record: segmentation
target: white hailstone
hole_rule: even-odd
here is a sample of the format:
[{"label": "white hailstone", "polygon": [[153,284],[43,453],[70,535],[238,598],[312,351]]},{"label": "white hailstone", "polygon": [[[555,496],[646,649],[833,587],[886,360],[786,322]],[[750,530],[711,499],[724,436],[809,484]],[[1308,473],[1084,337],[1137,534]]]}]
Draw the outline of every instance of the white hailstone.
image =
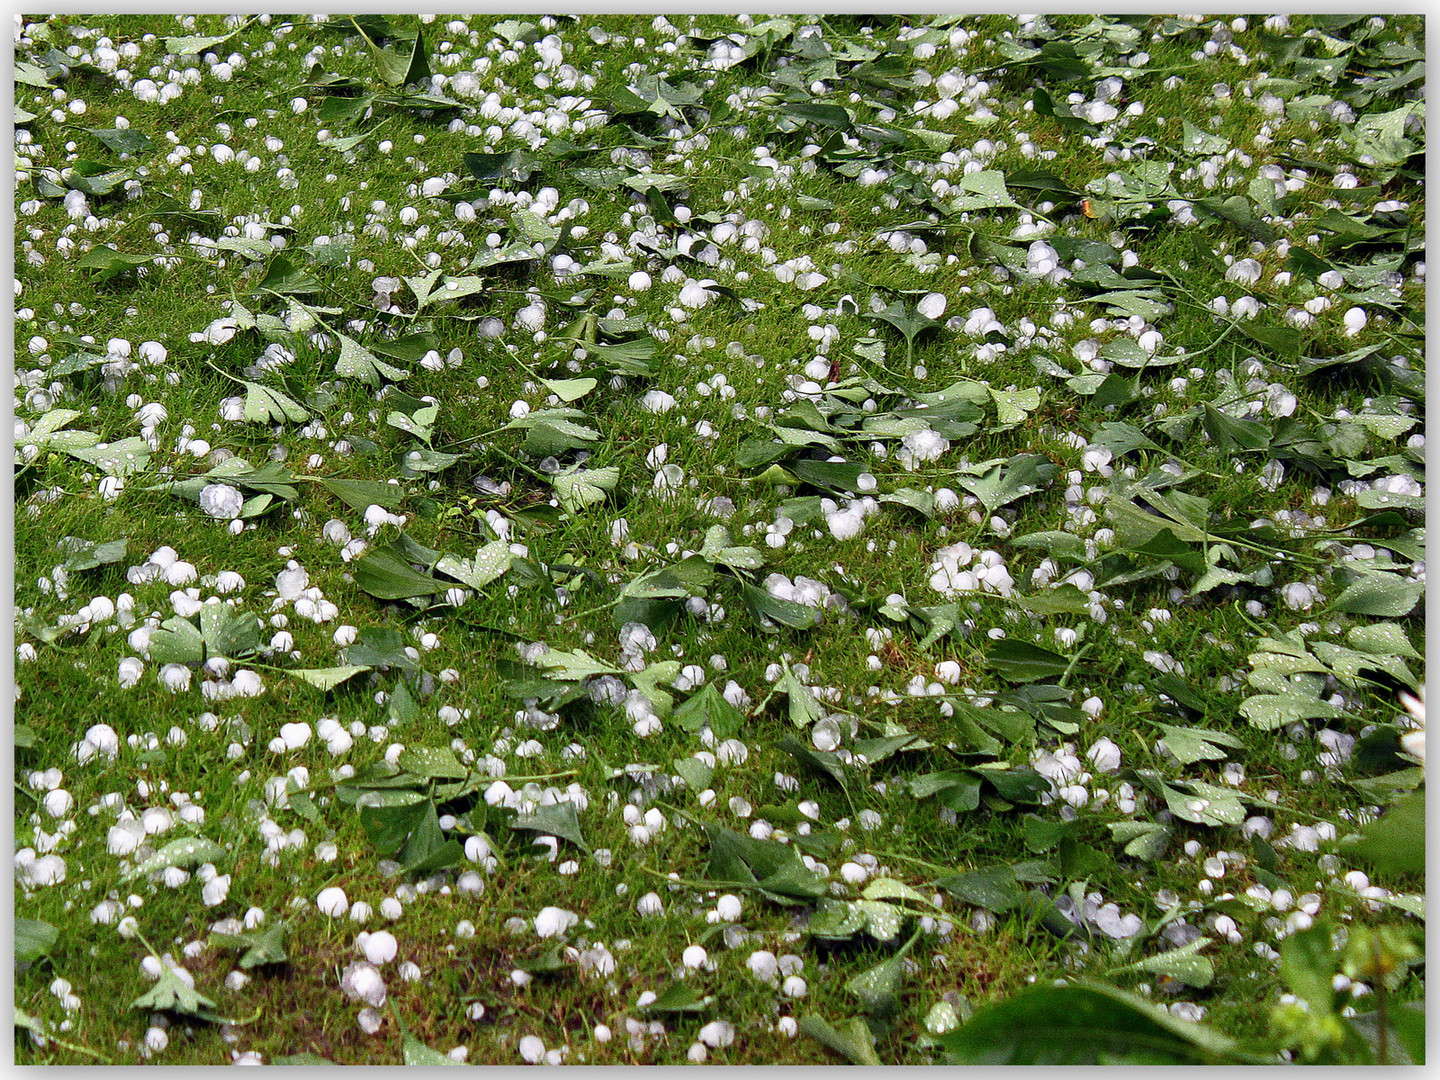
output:
[{"label": "white hailstone", "polygon": [[332,886],[321,890],[316,899],[316,907],[321,913],[333,918],[338,918],[345,914],[350,906],[344,890],[337,886]]},{"label": "white hailstone", "polygon": [[1117,744],[1107,737],[1102,737],[1093,743],[1086,753],[1096,771],[1102,773],[1113,773],[1119,769],[1121,761],[1121,751]]},{"label": "white hailstone", "polygon": [[642,916],[652,916],[660,914],[663,910],[663,904],[659,895],[652,891],[642,896],[636,904],[636,912]]},{"label": "white hailstone", "polygon": [[723,894],[717,902],[716,910],[722,920],[728,922],[735,922],[740,918],[743,910],[742,903],[739,897],[733,894]]},{"label": "white hailstone", "polygon": [[544,938],[559,936],[564,933],[580,919],[576,913],[555,906],[545,906],[534,918],[533,922],[535,931],[538,936]]},{"label": "white hailstone", "polygon": [[643,410],[650,413],[662,413],[667,412],[674,408],[677,402],[674,396],[658,388],[652,388],[641,398],[640,405]]},{"label": "white hailstone", "polygon": [[1299,611],[1309,610],[1315,602],[1315,594],[1313,589],[1308,585],[1302,582],[1290,582],[1281,589],[1281,598],[1288,608]]},{"label": "white hailstone", "polygon": [[186,561],[176,560],[166,567],[161,575],[166,584],[177,587],[186,585],[198,578],[198,571],[194,565]]},{"label": "white hailstone", "polygon": [[805,997],[808,991],[808,985],[805,979],[798,975],[789,975],[782,983],[781,990],[786,996],[799,999]]},{"label": "white hailstone", "polygon": [[168,1034],[164,1028],[156,1026],[151,1026],[146,1031],[143,1038],[144,1045],[150,1052],[160,1052],[167,1048],[169,1043]]},{"label": "white hailstone", "polygon": [[826,523],[829,530],[836,540],[843,542],[852,539],[860,534],[864,527],[864,519],[863,512],[857,507],[851,507],[826,516]]},{"label": "white hailstone", "polygon": [[533,332],[541,330],[545,324],[546,311],[543,305],[533,303],[520,309],[515,315],[515,328]]},{"label": "white hailstone", "polygon": [[302,567],[294,566],[280,572],[276,578],[276,588],[279,599],[290,602],[299,598],[309,586],[309,579],[308,574]]},{"label": "white hailstone", "polygon": [[48,854],[35,859],[28,869],[28,876],[31,883],[38,886],[47,887],[63,882],[66,877],[67,867],[63,858],[54,854]]},{"label": "white hailstone", "polygon": [[681,959],[682,963],[686,968],[697,969],[703,966],[708,958],[708,954],[705,948],[699,945],[690,945],[683,951]]},{"label": "white hailstone", "polygon": [[117,679],[121,687],[128,689],[137,685],[144,672],[144,663],[136,657],[123,657],[119,662],[117,670]]},{"label": "white hailstone", "polygon": [[917,313],[926,319],[939,320],[943,315],[947,306],[947,299],[942,293],[932,292],[923,296],[917,305]]},{"label": "white hailstone", "polygon": [[[1027,272],[1034,276],[1044,276],[1050,274],[1060,266],[1060,259],[1057,251],[1048,243],[1042,240],[1037,240],[1030,245],[1027,251]],[[993,314],[987,309],[980,309],[989,313],[993,320]],[[966,333],[971,332],[967,324]],[[986,331],[980,330],[981,335]]]},{"label": "white hailstone", "polygon": [[235,674],[231,681],[231,695],[239,697],[255,697],[264,692],[264,685],[258,674],[251,669],[242,669]]},{"label": "white hailstone", "polygon": [[47,792],[42,801],[45,811],[52,817],[61,818],[70,812],[74,804],[74,799],[70,792],[58,788]]},{"label": "white hailstone", "polygon": [[381,930],[373,933],[360,935],[359,942],[367,960],[372,964],[380,965],[393,961],[398,952],[398,941],[390,931]]},{"label": "white hailstone", "polygon": [[170,663],[162,666],[157,673],[158,680],[173,693],[183,692],[189,688],[192,676],[190,668],[183,664],[175,663]]},{"label": "white hailstone", "polygon": [[83,738],[83,742],[90,744],[92,754],[97,752],[108,758],[113,759],[119,752],[119,736],[109,724],[101,723],[92,726],[87,730]]},{"label": "white hailstone", "polygon": [[282,725],[280,732],[280,739],[284,742],[286,750],[295,750],[304,746],[311,737],[312,730],[309,724],[302,722],[293,722]]},{"label": "white hailstone", "polygon": [[522,1059],[529,1064],[537,1064],[543,1060],[546,1054],[546,1048],[543,1042],[539,1037],[532,1035],[526,1035],[519,1040],[518,1051]]},{"label": "white hailstone", "polygon": [[636,292],[642,292],[651,288],[653,282],[651,276],[646,272],[642,270],[637,270],[630,275],[628,281],[629,288]]},{"label": "white hailstone", "polygon": [[109,828],[107,835],[107,852],[118,857],[128,855],[137,849],[145,836],[144,828],[139,821],[134,819],[120,822]]},{"label": "white hailstone", "polygon": [[1350,307],[1344,314],[1343,319],[1345,330],[1345,336],[1352,337],[1361,332],[1368,323],[1368,315],[1362,307]]},{"label": "white hailstone", "polygon": [[339,519],[329,519],[322,528],[322,538],[327,542],[338,547],[342,547],[351,541],[351,533],[346,523]]},{"label": "white hailstone", "polygon": [[1092,696],[1084,700],[1080,706],[1082,711],[1092,718],[1097,718],[1103,710],[1104,706],[1103,701],[1098,697]]},{"label": "white hailstone", "polygon": [[697,1034],[699,1041],[709,1047],[716,1048],[728,1047],[733,1044],[735,1037],[735,1029],[732,1023],[722,1020],[717,1020],[704,1025]]},{"label": "white hailstone", "polygon": [[371,962],[352,962],[342,972],[341,987],[344,993],[353,1000],[363,1001],[377,1008],[385,1003],[387,995],[387,989],[382,975]]},{"label": "white hailstone", "polygon": [[243,589],[246,583],[241,575],[234,571],[226,570],[220,572],[217,576],[215,590],[217,594],[223,595]]},{"label": "white hailstone", "polygon": [[1252,284],[1260,279],[1262,272],[1262,266],[1256,259],[1246,258],[1235,261],[1226,271],[1225,280],[1246,284]]},{"label": "white hailstone", "polygon": [[214,876],[202,886],[202,902],[207,906],[217,906],[227,898],[231,882],[231,875]]},{"label": "white hailstone", "polygon": [[706,1046],[703,1042],[694,1042],[687,1050],[686,1056],[689,1061],[697,1063],[704,1063],[708,1058],[708,1050]]}]

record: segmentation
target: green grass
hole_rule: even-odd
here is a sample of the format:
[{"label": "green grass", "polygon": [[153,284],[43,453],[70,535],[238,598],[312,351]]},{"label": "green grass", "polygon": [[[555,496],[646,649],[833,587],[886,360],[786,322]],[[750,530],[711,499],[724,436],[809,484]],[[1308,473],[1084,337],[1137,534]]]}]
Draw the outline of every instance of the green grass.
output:
[{"label": "green grass", "polygon": [[[23,22],[18,107],[35,117],[17,126],[15,592],[17,916],[53,927],[54,940],[16,957],[17,1063],[213,1064],[314,1054],[339,1063],[399,1063],[418,1043],[478,1064],[516,1064],[542,1047],[573,1064],[822,1064],[841,1059],[796,1024],[820,1016],[890,1065],[944,1061],[942,1003],[962,1018],[1064,977],[1101,978],[1276,1057],[1322,1061],[1338,1044],[1283,1028],[1279,954],[1310,922],[1424,938],[1412,910],[1423,868],[1365,860],[1343,841],[1424,777],[1399,750],[1398,687],[1423,685],[1424,257],[1423,133],[1402,117],[1424,88],[1403,76],[1420,19],[1229,21],[838,17],[759,27],[727,16],[611,16],[361,20],[383,61],[353,23],[118,15]],[[194,606],[169,583],[126,577],[165,545],[194,567],[198,602],[231,570],[245,582],[225,598],[261,625],[224,671],[185,654],[189,687],[172,693],[131,633]],[[468,787],[438,795],[439,828],[354,802],[368,777],[429,747],[453,753]],[[230,458],[279,464],[295,478],[233,532],[174,485]],[[702,827],[769,835],[806,854],[794,893],[734,881]],[[116,493],[104,469],[32,434],[56,408],[104,442],[148,436],[149,456]],[[538,644],[600,660],[662,718],[649,734],[591,679],[571,695]],[[1014,586],[946,596],[932,584],[941,551],[961,542],[998,554]],[[594,436],[529,443],[511,418],[560,405],[540,383],[589,376],[595,387],[562,386]],[[812,627],[782,605],[762,619],[744,599],[772,573],[819,582],[830,600]],[[344,992],[362,930],[396,936],[379,1012]],[[683,721],[693,682],[671,660],[745,694],[722,736]],[[375,552],[404,535],[409,563],[445,586],[410,600],[376,596]],[[322,480],[396,481],[403,525],[368,523]],[[211,934],[246,916],[259,931],[283,923],[285,960],[248,967]],[[575,802],[581,837],[537,848],[510,823],[540,802]],[[507,570],[453,605],[454,564],[499,537],[515,544]],[[131,1005],[153,988],[149,946],[184,968],[209,1004]],[[338,331],[409,374],[382,387],[337,373]],[[445,105],[386,84],[383,64],[406,61],[418,31]],[[246,379],[287,396],[307,418],[278,425],[234,418]],[[896,933],[825,928],[877,878]],[[897,995],[876,1003],[846,986],[913,938]],[[1326,1009],[1423,1000],[1423,966],[1396,975]],[[76,160],[100,161],[132,181],[66,212]],[[62,537],[126,542],[119,560],[59,574]],[[140,861],[189,836],[221,845],[186,877]],[[650,371],[613,380],[596,337],[652,344]],[[938,325],[907,343],[876,311],[946,300]],[[554,473],[616,468],[593,503],[566,506]],[[277,580],[293,561],[336,613],[313,622]],[[1156,747],[1166,725],[1216,732],[1210,752],[1184,761]],[[416,306],[428,270],[483,279],[460,299]],[[1165,185],[1127,203],[1106,177],[1172,163]],[[542,246],[538,258],[471,269],[490,237]],[[907,469],[901,438],[927,422],[949,447]],[[194,341],[235,302],[261,322],[221,342]],[[1142,926],[1119,938],[1107,916],[1060,915],[1094,893]],[[832,455],[872,474],[868,492],[815,480]],[[124,823],[160,806],[174,823],[121,852]],[[86,131],[120,125],[154,143],[122,159]],[[76,266],[103,246],[158,262],[114,273]],[[684,586],[639,605],[632,581],[668,565]],[[990,867],[1017,872],[998,900],[954,879]],[[711,41],[774,41],[731,67],[711,64]],[[261,258],[213,246],[247,229],[284,245]],[[360,922],[316,910],[328,887],[374,909]],[[77,758],[76,746],[101,722],[119,736],[116,754]],[[651,651],[622,653],[624,611],[651,625]],[[466,217],[420,188],[437,176],[477,205]],[[1041,240],[1058,245],[1069,279],[1031,273]],[[487,836],[494,865],[456,855],[444,837]],[[1209,968],[1153,959],[1202,935]],[[695,554],[722,524],[740,570]],[[364,656],[379,631],[399,632],[413,658]],[[290,671],[364,665],[329,691]],[[1325,980],[1355,960],[1339,938],[1315,961]],[[640,113],[652,75],[666,80],[670,116]],[[533,923],[547,906],[579,919],[551,941]],[[774,986],[746,968],[757,949],[785,958]],[[116,338],[110,365],[51,370]],[[259,673],[258,696],[217,698],[241,669]],[[513,150],[528,178],[471,175]],[[125,595],[133,605],[76,627],[75,612]],[[142,101],[139,80],[184,84],[173,101]],[[1115,776],[1086,760],[1101,738],[1120,749]],[[405,277],[387,314],[371,302],[380,277]],[[545,128],[563,95],[586,130]],[[284,724],[311,725],[304,746],[270,749]],[[429,472],[402,467],[415,449],[454,456]],[[350,747],[327,751],[322,717],[354,732]],[[324,335],[263,322],[309,310]],[[1231,280],[1224,258],[1259,260],[1258,281]],[[411,332],[429,336],[409,360],[381,350]],[[1249,295],[1264,306],[1252,320],[1213,311]],[[32,870],[53,847],[65,874],[48,885]],[[537,296],[545,302],[543,337],[517,320]],[[742,899],[738,922],[709,919],[724,893]],[[1363,868],[1386,893],[1359,896],[1346,874]],[[1254,719],[1275,697],[1293,711],[1278,725]],[[256,372],[267,344],[288,349],[289,363]],[[157,216],[166,197],[213,219]],[[1220,819],[1185,804],[1211,784]],[[291,292],[273,286],[284,265],[311,278]],[[133,688],[116,677],[123,657],[144,662]],[[1335,52],[1348,67],[1332,86],[1320,61]],[[497,805],[501,772],[526,805]],[[766,540],[783,514],[795,522],[781,547]],[[367,550],[331,543],[334,518]],[[513,211],[554,190],[539,220]],[[374,115],[335,115],[370,93]],[[1001,329],[966,331],[984,307]],[[1283,886],[1310,912],[1266,899]],[[207,904],[201,878],[231,879]]]}]

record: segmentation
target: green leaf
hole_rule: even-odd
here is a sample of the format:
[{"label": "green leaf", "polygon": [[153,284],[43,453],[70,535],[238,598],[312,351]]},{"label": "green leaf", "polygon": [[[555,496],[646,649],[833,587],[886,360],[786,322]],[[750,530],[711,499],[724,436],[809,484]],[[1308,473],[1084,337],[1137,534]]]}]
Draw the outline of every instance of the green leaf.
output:
[{"label": "green leaf", "polygon": [[813,750],[791,737],[787,736],[776,742],[776,748],[792,756],[807,771],[830,778],[843,788],[847,787],[849,777],[841,760],[832,753]]},{"label": "green leaf", "polygon": [[1341,843],[1345,851],[1388,873],[1423,873],[1425,866],[1425,798],[1423,790],[1402,796],[1378,819],[1365,827],[1357,837],[1346,837]]},{"label": "green leaf", "polygon": [[282,963],[288,959],[283,945],[287,929],[285,922],[276,922],[256,932],[241,934],[210,933],[210,943],[220,948],[245,950],[238,962],[241,969],[248,969],[265,964]]},{"label": "green leaf", "polygon": [[944,1047],[951,1063],[966,1065],[1202,1065],[1262,1063],[1240,1052],[1232,1040],[1201,1024],[1176,1019],[1144,998],[1089,980],[1062,986],[1033,986],[1007,1000],[981,1008],[961,1027],[934,1038],[937,1045]]},{"label": "green leaf", "polygon": [[201,994],[182,980],[171,968],[165,967],[153,988],[130,1003],[130,1007],[154,1011],[174,1011],[214,1023],[234,1023],[212,1012],[215,1002]]},{"label": "green leaf", "polygon": [[655,1000],[645,1007],[646,1013],[677,1013],[681,1014],[700,1013],[709,1008],[716,999],[712,996],[701,996],[686,982],[677,980],[669,985]]},{"label": "green leaf", "polygon": [[1010,866],[999,865],[987,868],[965,872],[937,880],[935,884],[963,902],[987,909],[998,914],[1023,904],[1024,893],[1016,879],[1014,871]]},{"label": "green leaf", "polygon": [[357,511],[364,512],[371,505],[378,505],[390,510],[398,510],[405,495],[404,487],[379,481],[338,478],[320,478],[319,482],[332,494]]},{"label": "green leaf", "polygon": [[1239,749],[1244,747],[1244,742],[1232,734],[1207,729],[1160,724],[1165,744],[1181,765],[1188,765],[1201,760],[1224,760],[1228,755],[1224,748]]},{"label": "green leaf", "polygon": [[201,633],[204,639],[208,656],[218,656],[234,660],[254,653],[260,647],[259,622],[256,616],[244,611],[236,611],[223,604],[206,604],[199,613]]},{"label": "green leaf", "polygon": [[595,469],[579,468],[553,476],[552,482],[562,507],[572,515],[580,513],[585,507],[603,502],[609,492],[614,490],[620,478],[619,467],[609,466]]},{"label": "green leaf", "polygon": [[1221,136],[1208,132],[1194,124],[1188,119],[1183,119],[1182,148],[1186,153],[1203,156],[1225,153],[1230,147],[1229,141]]},{"label": "green leaf", "polygon": [[111,245],[97,245],[75,262],[76,269],[99,270],[99,278],[106,279],[133,270],[137,267],[150,264],[155,256],[151,255],[143,256],[123,254]]},{"label": "green leaf", "polygon": [[875,1037],[862,1018],[853,1018],[846,1022],[843,1031],[835,1028],[822,1018],[815,1015],[808,1015],[799,1020],[799,1031],[815,1039],[847,1059],[851,1064],[878,1067],[884,1066],[874,1049]]},{"label": "green leaf", "polygon": [[162,622],[151,634],[148,648],[149,658],[157,664],[198,662],[204,659],[204,640],[195,625],[188,620],[174,616]]},{"label": "green leaf", "polygon": [[822,717],[823,713],[820,705],[808,688],[794,673],[787,661],[782,660],[783,673],[777,684],[777,691],[787,696],[789,716],[792,725],[799,728],[808,729]]},{"label": "green leaf", "polygon": [[1209,958],[1198,955],[1199,951],[1212,943],[1212,938],[1200,937],[1183,946],[1146,958],[1115,970],[1116,972],[1139,971],[1171,978],[1197,988],[1204,988],[1212,982],[1215,974],[1214,966]]},{"label": "green leaf", "polygon": [[985,508],[987,514],[993,514],[998,508],[1025,496],[1042,490],[1055,475],[1055,467],[1042,454],[1022,453],[1004,463],[994,465],[979,476],[957,476],[957,482],[977,497]]},{"label": "green leaf", "polygon": [[223,36],[166,36],[165,41],[165,50],[179,57],[204,54],[234,37],[244,27],[240,27]]},{"label": "green leaf", "polygon": [[[713,768],[695,757],[673,759],[672,766],[675,771],[685,782],[687,787],[698,794],[706,789],[709,785],[714,772]],[[678,709],[675,716],[679,715]]]},{"label": "green leaf", "polygon": [[47,922],[14,916],[14,957],[17,964],[32,963],[44,956],[50,955],[59,935],[59,929]]},{"label": "green leaf", "polygon": [[401,769],[428,779],[463,779],[470,775],[468,769],[456,758],[450,747],[408,747],[400,754],[397,763]]},{"label": "green leaf", "polygon": [[1336,610],[1350,613],[1385,618],[1397,618],[1409,615],[1424,596],[1424,583],[1405,579],[1396,574],[1375,572],[1364,574],[1342,591],[1332,603]]},{"label": "green leaf", "polygon": [[621,669],[610,664],[596,659],[583,650],[565,651],[552,649],[535,660],[536,665],[544,668],[552,674],[548,677],[576,681],[594,676],[607,674],[616,675],[624,674]]},{"label": "green leaf", "polygon": [[404,1037],[402,1045],[403,1064],[407,1066],[461,1066],[462,1063],[428,1046],[412,1035],[407,1033]]},{"label": "green leaf", "polygon": [[449,575],[473,589],[481,590],[505,574],[511,567],[513,558],[508,541],[497,540],[479,547],[473,559],[464,560],[443,554],[435,563],[436,571]]},{"label": "green leaf", "polygon": [[519,815],[509,822],[511,828],[517,830],[527,830],[555,836],[568,841],[588,853],[590,849],[582,834],[575,805],[567,801],[539,807],[530,815]]},{"label": "green leaf", "polygon": [[207,862],[217,863],[226,859],[228,853],[221,845],[201,837],[188,837],[172,841],[122,875],[122,880],[128,880],[165,870],[171,867],[191,868]]},{"label": "green leaf", "polygon": [[743,600],[757,619],[765,618],[781,625],[797,629],[808,629],[816,625],[822,619],[820,610],[800,603],[775,597],[765,589],[742,580],[741,591]]},{"label": "green leaf", "polygon": [[69,552],[63,565],[67,571],[77,572],[115,563],[124,557],[127,549],[127,542],[124,538],[102,543],[80,540],[73,544],[62,541],[64,548]]},{"label": "green leaf", "polygon": [[952,190],[966,193],[955,197],[947,204],[952,213],[997,208],[1020,208],[1011,196],[1006,187],[1004,171],[996,170],[982,170],[959,177]]},{"label": "green leaf", "polygon": [[309,419],[311,413],[285,393],[254,382],[244,381],[247,391],[244,403],[244,419],[249,422],[266,423],[300,423]]},{"label": "green leaf", "polygon": [[679,727],[688,732],[697,733],[707,724],[717,740],[727,739],[738,733],[744,721],[744,713],[726,700],[713,684],[708,683],[673,711],[672,719]]},{"label": "green leaf", "polygon": [[859,1000],[862,1008],[869,1016],[879,1019],[884,1019],[894,1016],[900,1009],[900,990],[903,983],[905,949],[848,980],[843,988]]},{"label": "green leaf", "polygon": [[409,372],[386,363],[353,339],[337,331],[336,335],[340,342],[340,352],[336,367],[336,373],[344,377],[356,379],[378,387],[382,377],[392,381],[399,381],[409,376]]},{"label": "green leaf", "polygon": [[431,576],[414,570],[407,559],[403,557],[392,544],[368,553],[355,561],[353,570],[355,585],[375,597],[388,600],[401,599],[412,600],[444,592],[450,585]]},{"label": "green leaf", "polygon": [[359,673],[372,670],[369,665],[345,665],[341,666],[316,669],[289,669],[287,673],[318,689],[329,691]]},{"label": "green leaf", "polygon": [[1061,655],[1037,645],[1012,638],[1002,638],[986,654],[987,663],[998,670],[1005,679],[1018,683],[1031,682],[1064,674],[1071,666],[1071,661]]},{"label": "green leaf", "polygon": [[142,131],[134,129],[86,129],[87,133],[95,137],[115,154],[135,154],[155,149],[156,143]]}]

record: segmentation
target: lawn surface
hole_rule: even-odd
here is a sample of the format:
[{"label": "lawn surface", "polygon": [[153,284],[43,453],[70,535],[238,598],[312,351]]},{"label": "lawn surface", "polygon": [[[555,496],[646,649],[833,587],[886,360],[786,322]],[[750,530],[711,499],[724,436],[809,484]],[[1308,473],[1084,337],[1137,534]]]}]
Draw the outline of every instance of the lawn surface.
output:
[{"label": "lawn surface", "polygon": [[57,16],[16,21],[15,762],[16,1061],[23,1064],[432,1063],[1234,1062],[1406,1060],[1423,1048],[1423,705],[1402,695],[1424,684],[1424,31],[1421,17],[529,16]]}]

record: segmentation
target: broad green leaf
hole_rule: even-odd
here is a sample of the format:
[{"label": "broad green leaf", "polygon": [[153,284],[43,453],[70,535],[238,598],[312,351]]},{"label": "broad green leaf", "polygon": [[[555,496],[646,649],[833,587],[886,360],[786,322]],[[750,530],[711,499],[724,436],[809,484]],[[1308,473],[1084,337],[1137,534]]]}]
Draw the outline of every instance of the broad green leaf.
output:
[{"label": "broad green leaf", "polygon": [[1224,760],[1228,755],[1225,748],[1242,749],[1245,743],[1237,737],[1228,733],[1207,729],[1159,724],[1163,731],[1165,744],[1181,765],[1188,765],[1201,760]]},{"label": "broad green leaf", "polygon": [[995,465],[979,476],[957,476],[957,482],[978,498],[988,514],[993,514],[998,508],[1025,496],[1042,490],[1055,475],[1055,467],[1042,454],[1022,453],[1002,464]]},{"label": "broad green leaf", "polygon": [[1254,726],[1264,730],[1271,730],[1298,721],[1344,717],[1349,715],[1345,709],[1315,697],[1304,697],[1297,694],[1261,694],[1246,698],[1239,706],[1239,712]]},{"label": "broad green leaf", "polygon": [[264,423],[301,423],[309,419],[310,412],[285,393],[254,382],[245,381],[246,393],[244,404],[244,419],[249,422]]},{"label": "broad green leaf", "polygon": [[1118,972],[1129,971],[1140,971],[1171,978],[1197,988],[1204,988],[1212,982],[1215,974],[1214,965],[1209,958],[1198,955],[1199,951],[1213,942],[1211,938],[1201,937],[1183,946],[1141,960],[1114,970]]},{"label": "broad green leaf", "polygon": [[191,868],[207,862],[217,863],[225,859],[229,853],[221,845],[201,837],[188,837],[172,841],[122,875],[123,881],[165,870],[171,867]]},{"label": "broad green leaf", "polygon": [[447,554],[440,557],[435,564],[436,571],[451,576],[473,589],[481,590],[502,576],[510,569],[513,558],[508,541],[497,540],[479,547],[473,559],[463,560]]},{"label": "broad green leaf", "polygon": [[370,552],[355,561],[353,573],[356,586],[378,598],[388,600],[401,599],[413,600],[444,592],[450,585],[427,574],[415,571],[407,560],[389,546]]},{"label": "broad green leaf", "polygon": [[58,928],[44,921],[14,916],[14,957],[17,964],[30,963],[50,954],[58,938],[59,932]]},{"label": "broad green leaf", "polygon": [[215,1002],[201,994],[185,982],[171,968],[165,967],[153,988],[130,1003],[130,1007],[152,1011],[173,1011],[214,1023],[236,1023],[219,1016],[213,1012]]},{"label": "broad green leaf", "polygon": [[408,378],[409,372],[386,363],[353,339],[337,331],[336,335],[340,342],[340,351],[335,370],[339,375],[365,382],[373,386],[380,386],[381,376],[393,382]]},{"label": "broad green leaf", "polygon": [[212,932],[209,941],[220,948],[245,951],[238,961],[240,968],[247,970],[255,966],[284,962],[288,959],[283,945],[287,930],[285,922],[276,922],[256,931],[242,934],[224,934]]},{"label": "broad green leaf", "polygon": [[567,651],[552,649],[537,659],[534,663],[552,673],[549,677],[567,680],[580,680],[593,676],[608,674],[617,675],[623,674],[620,668],[596,659],[583,650]]},{"label": "broad green leaf", "polygon": [[572,471],[555,475],[552,480],[558,498],[563,508],[570,514],[578,514],[586,507],[604,501],[608,493],[614,490],[619,481],[620,471],[618,467],[610,466],[596,469],[578,468]]},{"label": "broad green leaf", "polygon": [[900,1003],[899,996],[904,974],[904,949],[847,981],[844,986],[845,990],[857,998],[865,1012],[872,1017],[883,1019],[893,1016],[899,1009]]},{"label": "broad green leaf", "polygon": [[357,511],[364,512],[371,505],[378,505],[390,510],[398,510],[406,493],[403,487],[378,481],[340,478],[319,478],[319,482],[332,494]]},{"label": "broad green leaf", "polygon": [[228,41],[238,33],[242,27],[222,36],[166,36],[165,47],[168,52],[173,53],[178,57],[203,54]]},{"label": "broad green leaf", "polygon": [[986,656],[987,663],[1012,682],[1031,682],[1064,674],[1071,666],[1071,661],[1061,655],[1037,645],[1011,638],[1003,638],[990,648]]},{"label": "broad green leaf", "polygon": [[716,1000],[713,996],[701,996],[687,981],[674,981],[645,1008],[646,1013],[700,1013],[709,1008]]},{"label": "broad green leaf", "polygon": [[[672,766],[677,774],[684,780],[688,788],[697,794],[705,790],[709,785],[714,772],[713,768],[695,757],[674,759]],[[679,716],[679,709],[675,714]]]},{"label": "broad green leaf", "polygon": [[818,1015],[807,1015],[799,1020],[799,1030],[847,1059],[851,1064],[881,1068],[883,1063],[875,1052],[875,1037],[862,1018],[853,1018],[845,1023],[843,1030],[837,1029]]},{"label": "broad green leaf", "polygon": [[196,626],[188,620],[174,616],[162,622],[151,634],[148,647],[149,658],[157,664],[198,662],[204,659],[204,640]]},{"label": "broad green leaf", "polygon": [[722,740],[737,735],[744,721],[744,713],[728,702],[714,686],[707,683],[673,711],[672,718],[677,725],[687,732],[698,733],[707,723],[715,738]]},{"label": "broad green leaf", "polygon": [[1365,827],[1357,838],[1346,837],[1343,842],[1343,850],[1389,873],[1422,873],[1425,866],[1425,799],[1423,791],[1416,791],[1402,797],[1389,807],[1382,816]]},{"label": "broad green leaf", "polygon": [[430,779],[464,779],[469,775],[469,771],[456,757],[449,747],[421,747],[406,747],[400,754],[396,764],[406,771]]},{"label": "broad green leaf", "polygon": [[797,629],[807,629],[818,624],[822,618],[820,610],[800,603],[775,597],[765,589],[742,580],[741,585],[742,598],[757,619],[765,618],[781,625]]},{"label": "broad green leaf", "polygon": [[319,689],[328,691],[361,672],[372,670],[368,665],[344,665],[334,667],[314,669],[289,669],[287,673]]},{"label": "broad green leaf", "polygon": [[529,815],[518,815],[509,822],[511,828],[517,830],[527,830],[555,836],[568,841],[588,853],[590,849],[581,832],[577,811],[574,804],[567,801],[539,807]]},{"label": "broad green leaf", "polygon": [[405,1066],[462,1066],[462,1062],[456,1060],[430,1047],[413,1036],[407,1033],[404,1037],[402,1045],[402,1057]]},{"label": "broad green leaf", "polygon": [[935,1038],[952,1063],[966,1065],[1204,1065],[1261,1063],[1239,1051],[1232,1040],[1199,1023],[1177,1019],[1142,997],[1089,980],[1062,986],[1037,985],[999,1003],[979,1008],[963,1026]]},{"label": "broad green leaf", "polygon": [[1383,618],[1397,618],[1409,615],[1424,596],[1424,583],[1405,579],[1396,574],[1375,572],[1364,574],[1344,589],[1333,601],[1333,607],[1340,611]]},{"label": "broad green leaf", "polygon": [[821,706],[810,691],[794,673],[788,662],[782,660],[783,672],[776,689],[787,696],[789,718],[792,724],[796,727],[808,730],[822,717],[823,713]]},{"label": "broad green leaf", "polygon": [[1010,866],[999,865],[983,869],[970,871],[937,880],[935,884],[963,902],[975,905],[996,913],[1002,913],[1024,903],[1024,893],[1017,882],[1014,871]]},{"label": "broad green leaf", "polygon": [[201,634],[204,639],[208,656],[219,656],[234,660],[252,654],[260,647],[259,622],[256,616],[242,610],[237,611],[224,604],[206,604],[199,613]]}]

